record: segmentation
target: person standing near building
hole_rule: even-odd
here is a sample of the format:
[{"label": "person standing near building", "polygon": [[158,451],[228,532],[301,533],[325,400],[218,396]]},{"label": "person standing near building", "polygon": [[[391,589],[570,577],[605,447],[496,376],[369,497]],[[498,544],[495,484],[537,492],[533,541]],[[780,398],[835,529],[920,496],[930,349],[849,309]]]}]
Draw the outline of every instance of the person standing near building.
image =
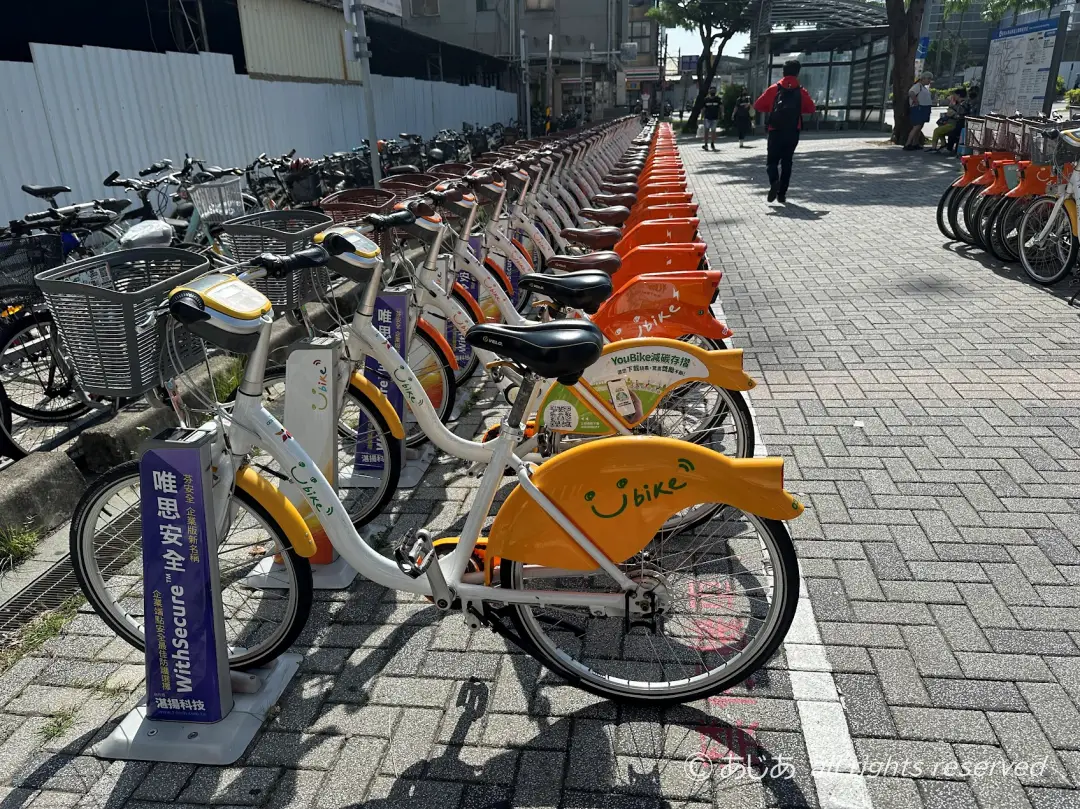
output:
[{"label": "person standing near building", "polygon": [[704,143],[703,147],[707,152],[711,144],[713,152],[716,150],[715,143],[716,132],[721,112],[721,100],[718,96],[715,87],[710,87],[702,108],[702,113],[704,124]]},{"label": "person standing near building", "polygon": [[753,127],[753,111],[752,107],[753,101],[748,92],[744,89],[736,101],[733,113],[733,119],[739,140],[739,148],[745,148],[745,139],[751,134]]},{"label": "person standing near building", "polygon": [[798,76],[801,70],[801,62],[789,59],[783,66],[783,76],[780,81],[766,89],[754,103],[754,108],[759,112],[768,115],[767,171],[770,183],[768,201],[785,203],[792,171],[793,156],[799,142],[802,125],[802,116],[816,112],[816,106],[809,94],[799,83]]}]

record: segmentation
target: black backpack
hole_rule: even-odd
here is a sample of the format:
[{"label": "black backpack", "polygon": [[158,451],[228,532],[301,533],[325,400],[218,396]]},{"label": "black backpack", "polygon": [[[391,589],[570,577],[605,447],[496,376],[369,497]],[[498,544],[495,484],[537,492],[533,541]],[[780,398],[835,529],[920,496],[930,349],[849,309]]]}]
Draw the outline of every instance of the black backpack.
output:
[{"label": "black backpack", "polygon": [[769,128],[785,131],[796,131],[800,125],[802,114],[802,89],[800,85],[793,88],[786,88],[778,84],[773,106],[768,122]]}]

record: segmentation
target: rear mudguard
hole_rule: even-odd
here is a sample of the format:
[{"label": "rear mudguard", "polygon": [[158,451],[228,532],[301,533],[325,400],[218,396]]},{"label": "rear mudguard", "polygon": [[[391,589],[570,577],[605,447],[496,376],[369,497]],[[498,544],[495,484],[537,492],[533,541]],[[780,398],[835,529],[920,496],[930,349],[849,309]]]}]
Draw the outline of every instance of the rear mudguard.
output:
[{"label": "rear mudguard", "polygon": [[[483,324],[489,319],[486,314],[482,309],[476,299],[468,289],[458,282],[453,283],[452,290],[459,294],[466,307],[472,315],[477,324]],[[495,320],[502,319],[496,316]],[[448,323],[448,327],[453,324]]]},{"label": "rear mudguard", "polygon": [[678,339],[691,335],[720,340],[729,338],[733,333],[728,327],[713,316],[711,309],[722,275],[720,271],[689,270],[684,272],[652,273],[637,276],[612,295],[591,318],[610,341],[643,337],[655,337]]},{"label": "rear mudguard", "polygon": [[[743,370],[743,353],[741,349],[709,351],[678,340],[654,338],[642,338],[620,341],[606,345],[601,358],[584,372],[578,384],[587,386],[608,411],[603,418],[571,389],[555,382],[545,395],[537,415],[538,425],[561,433],[596,436],[612,435],[614,431],[608,422],[621,423],[632,429],[647,419],[664,396],[675,387],[691,382],[703,381],[720,388],[739,391],[751,390],[756,384]],[[634,413],[622,415],[612,403],[620,393],[627,393]]]},{"label": "rear mudguard", "polygon": [[[657,437],[631,436],[586,443],[565,452],[539,466],[530,480],[613,563],[620,564],[644,549],[669,517],[681,510],[702,503],[720,502],[767,519],[787,520],[797,517],[805,507],[783,487],[783,460],[779,458],[731,459],[695,444]],[[495,556],[524,563],[573,570],[594,570],[599,566],[520,485],[512,491],[495,518],[488,540],[487,557],[488,576]]]},{"label": "rear mudguard", "polygon": [[707,249],[703,241],[677,244],[645,245],[635,247],[622,257],[622,267],[612,274],[612,288],[618,290],[637,276],[647,273],[677,272],[698,269]]},{"label": "rear mudguard", "polygon": [[427,321],[422,317],[417,320],[417,328],[425,333],[431,338],[442,355],[446,365],[454,370],[458,370],[459,366],[453,351],[449,343],[444,336]]},{"label": "rear mudguard", "polygon": [[624,231],[624,235],[614,249],[622,259],[632,248],[644,245],[690,243],[696,241],[700,220],[696,218],[686,218],[682,219],[646,220],[638,223]]}]

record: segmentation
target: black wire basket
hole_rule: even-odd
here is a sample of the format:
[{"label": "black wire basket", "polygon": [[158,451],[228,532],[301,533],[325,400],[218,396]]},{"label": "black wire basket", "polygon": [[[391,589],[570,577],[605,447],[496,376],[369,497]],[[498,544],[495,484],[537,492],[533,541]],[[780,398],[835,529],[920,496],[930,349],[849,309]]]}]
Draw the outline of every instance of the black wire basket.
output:
[{"label": "black wire basket", "polygon": [[62,238],[59,234],[39,234],[19,236],[0,240],[0,309],[5,309],[14,304],[33,304],[42,302],[43,297],[34,280],[37,274],[62,264],[64,260]]}]

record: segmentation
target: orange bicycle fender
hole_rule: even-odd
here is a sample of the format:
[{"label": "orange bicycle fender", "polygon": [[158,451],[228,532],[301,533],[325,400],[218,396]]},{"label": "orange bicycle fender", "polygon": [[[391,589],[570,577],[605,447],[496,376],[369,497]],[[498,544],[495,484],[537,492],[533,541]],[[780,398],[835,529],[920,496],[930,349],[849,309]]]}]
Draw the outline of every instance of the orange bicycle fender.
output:
[{"label": "orange bicycle fender", "polygon": [[517,239],[512,237],[511,241],[526,260],[530,269],[534,269],[534,264],[531,251],[525,248],[525,246]]},{"label": "orange bicycle fender", "polygon": [[427,321],[422,317],[417,320],[417,327],[430,337],[435,343],[438,349],[442,354],[447,365],[454,370],[458,370],[459,366],[452,348],[444,336]]},{"label": "orange bicycle fender", "polygon": [[451,289],[458,293],[478,324],[487,323],[487,319],[475,298],[463,285],[455,281]]},{"label": "orange bicycle fender", "polygon": [[499,266],[491,257],[485,259],[484,265],[496,278],[500,283],[507,294],[512,296],[513,290],[512,285],[503,267]]},{"label": "orange bicycle fender", "polygon": [[256,473],[251,467],[246,466],[236,472],[236,486],[244,491],[260,504],[280,526],[296,551],[301,557],[310,558],[315,555],[317,548],[311,530],[294,505],[270,482]]},{"label": "orange bicycle fender", "polygon": [[[556,456],[537,468],[530,481],[611,561],[618,565],[641,551],[653,539],[665,521],[680,510],[702,503],[720,502],[766,519],[787,520],[800,516],[805,506],[783,487],[783,460],[779,458],[732,459],[696,444],[652,436],[614,437],[582,444]],[[513,490],[496,516],[488,538],[487,572],[490,576],[492,558],[500,557],[528,564],[575,570],[595,570],[599,565],[520,485]]]},{"label": "orange bicycle fender", "polygon": [[394,438],[404,439],[405,434],[400,417],[387,398],[378,387],[359,372],[354,370],[350,379],[350,385],[358,389],[373,405],[386,421]]},{"label": "orange bicycle fender", "polygon": [[1076,237],[1080,232],[1078,229],[1078,221],[1077,206],[1075,200],[1071,198],[1065,200],[1064,205],[1065,208],[1070,220],[1073,236]]}]

